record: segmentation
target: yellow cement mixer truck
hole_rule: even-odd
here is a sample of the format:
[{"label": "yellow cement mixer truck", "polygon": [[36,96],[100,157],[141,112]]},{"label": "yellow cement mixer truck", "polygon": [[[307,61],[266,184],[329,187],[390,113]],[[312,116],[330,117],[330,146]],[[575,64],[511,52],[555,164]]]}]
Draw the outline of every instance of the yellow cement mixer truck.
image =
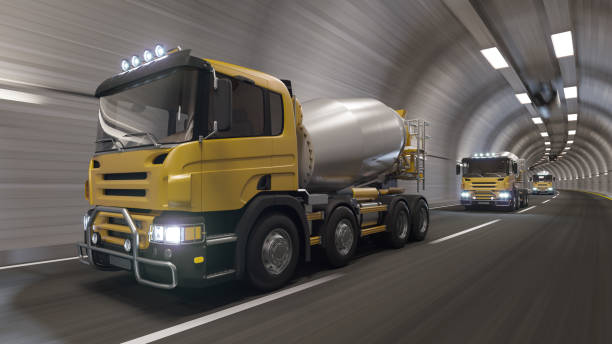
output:
[{"label": "yellow cement mixer truck", "polygon": [[429,226],[428,202],[421,195],[407,195],[397,185],[397,179],[423,178],[415,166],[420,153],[413,143],[417,131],[411,131],[403,110],[396,111],[373,99],[317,99],[300,104],[292,92],[291,83],[258,71],[222,62],[193,57],[189,50],[174,49],[167,52],[160,46],[122,62],[123,72],[104,81],[95,92],[99,102],[96,151],[90,162],[84,194],[92,207],[83,218],[84,242],[77,244],[81,261],[101,270],[130,270],[141,284],[167,289],[181,286],[200,286],[232,279],[246,279],[255,287],[264,290],[279,288],[291,278],[299,261],[309,261],[315,250],[325,256],[333,267],[346,265],[355,252],[360,237],[374,235],[391,247],[400,248],[409,240],[424,240]]},{"label": "yellow cement mixer truck", "polygon": [[528,192],[526,185],[526,174],[525,161],[510,152],[500,153],[477,153],[470,157],[463,158],[456,168],[456,174],[462,176],[461,181],[460,202],[468,210],[484,206],[500,208],[509,211],[513,211],[523,207],[527,207],[529,203]]},{"label": "yellow cement mixer truck", "polygon": [[545,174],[537,174],[530,178],[530,180],[532,183],[532,194],[545,194],[554,195],[556,190],[554,184],[556,182],[556,178],[550,174]]}]

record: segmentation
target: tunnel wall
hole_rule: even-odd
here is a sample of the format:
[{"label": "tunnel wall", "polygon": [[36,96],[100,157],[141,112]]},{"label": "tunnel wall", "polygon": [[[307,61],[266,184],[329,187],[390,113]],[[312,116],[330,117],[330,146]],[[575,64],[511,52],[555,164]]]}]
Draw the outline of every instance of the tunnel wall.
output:
[{"label": "tunnel wall", "polygon": [[32,247],[58,245],[74,242],[82,237],[82,216],[87,207],[84,197],[84,182],[87,178],[88,161],[93,151],[92,140],[95,136],[97,104],[93,98],[66,94],[34,88],[2,86],[4,96],[22,101],[0,101],[1,121],[0,130],[0,250],[18,249]]},{"label": "tunnel wall", "polygon": [[[539,139],[525,109],[517,102],[511,89],[499,72],[491,68],[479,52],[480,48],[471,35],[440,0],[418,1],[394,0],[382,2],[310,1],[168,2],[160,0],[117,2],[82,2],[58,0],[53,2],[6,2],[0,15],[3,33],[0,37],[0,89],[18,90],[45,98],[43,103],[0,100],[1,131],[0,198],[0,250],[70,243],[80,238],[81,216],[87,204],[83,196],[83,184],[95,134],[96,105],[91,96],[99,83],[118,72],[120,60],[159,43],[192,49],[194,55],[239,64],[291,80],[298,98],[303,101],[319,97],[373,97],[393,107],[407,109],[407,118],[421,118],[430,121],[425,189],[421,191],[432,204],[457,201],[459,184],[454,172],[456,161],[475,152],[510,150],[522,157]],[[599,83],[593,90],[600,90],[591,103],[604,105],[592,111],[591,131],[606,128],[598,137],[610,138],[612,123],[605,98],[607,93]],[[585,180],[563,182],[564,187],[589,189],[610,192],[609,175],[606,182]],[[400,182],[410,192],[416,192],[415,182]]]}]

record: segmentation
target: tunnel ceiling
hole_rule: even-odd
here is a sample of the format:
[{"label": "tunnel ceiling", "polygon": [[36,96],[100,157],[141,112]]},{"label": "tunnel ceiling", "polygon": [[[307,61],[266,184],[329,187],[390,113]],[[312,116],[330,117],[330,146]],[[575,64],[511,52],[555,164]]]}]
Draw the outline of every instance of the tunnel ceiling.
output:
[{"label": "tunnel ceiling", "polygon": [[[611,148],[612,126],[612,49],[612,3],[604,1],[574,0],[474,0],[355,2],[322,2],[246,1],[242,2],[141,0],[96,2],[65,1],[5,2],[0,17],[0,82],[5,89],[15,86],[41,87],[90,96],[100,81],[118,72],[120,59],[139,53],[157,43],[190,48],[199,56],[218,59],[250,67],[292,80],[298,96],[303,100],[319,97],[375,97],[394,107],[406,108],[411,118],[426,118],[432,123],[429,153],[454,161],[476,152],[511,151],[527,160],[536,170],[552,169],[563,178],[586,178],[608,173],[612,164]],[[549,85],[559,95],[544,106],[520,104],[514,94],[521,89],[534,97]],[[563,31],[572,31],[574,56],[556,58],[550,36]],[[508,63],[508,68],[494,70],[479,50],[497,47]],[[545,158],[546,146],[562,158],[550,164]],[[562,88],[577,85],[577,99],[569,99]],[[567,122],[567,113],[578,113],[578,121]],[[531,117],[542,117],[543,124],[534,124]],[[550,137],[543,138],[539,131],[546,131]],[[576,130],[576,135],[568,135],[568,130]]]}]

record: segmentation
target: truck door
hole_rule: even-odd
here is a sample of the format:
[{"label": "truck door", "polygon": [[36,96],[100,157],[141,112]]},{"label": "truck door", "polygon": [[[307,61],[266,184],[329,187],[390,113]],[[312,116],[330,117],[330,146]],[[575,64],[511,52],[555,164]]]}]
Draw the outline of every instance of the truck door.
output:
[{"label": "truck door", "polygon": [[[203,186],[203,211],[235,210],[241,208],[255,195],[260,192],[283,189],[283,175],[295,170],[296,158],[287,152],[296,152],[295,134],[293,134],[293,149],[288,136],[283,131],[283,97],[279,94],[268,90],[245,78],[230,78],[232,85],[232,125],[230,131],[222,132],[203,142],[202,156],[204,177]],[[209,128],[213,127],[211,122]]]}]

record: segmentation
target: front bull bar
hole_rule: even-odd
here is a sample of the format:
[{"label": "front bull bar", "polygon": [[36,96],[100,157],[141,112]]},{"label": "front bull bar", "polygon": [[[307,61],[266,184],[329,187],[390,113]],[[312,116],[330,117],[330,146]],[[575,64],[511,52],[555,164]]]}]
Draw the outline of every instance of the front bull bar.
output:
[{"label": "front bull bar", "polygon": [[[174,289],[177,285],[177,271],[176,267],[172,262],[155,260],[139,257],[139,235],[137,229],[131,216],[126,208],[121,208],[98,206],[93,209],[86,224],[87,242],[81,243],[77,243],[77,249],[80,261],[85,264],[95,266],[93,259],[92,251],[99,252],[130,260],[132,263],[136,280],[142,284],[163,289]],[[103,248],[92,246],[91,241],[91,232],[93,222],[97,215],[100,211],[122,214],[130,229],[133,243],[132,248],[132,254],[126,254]],[[171,271],[172,282],[168,284],[151,281],[144,278],[140,275],[139,264],[167,267]],[[82,252],[84,248],[86,255]]]}]

